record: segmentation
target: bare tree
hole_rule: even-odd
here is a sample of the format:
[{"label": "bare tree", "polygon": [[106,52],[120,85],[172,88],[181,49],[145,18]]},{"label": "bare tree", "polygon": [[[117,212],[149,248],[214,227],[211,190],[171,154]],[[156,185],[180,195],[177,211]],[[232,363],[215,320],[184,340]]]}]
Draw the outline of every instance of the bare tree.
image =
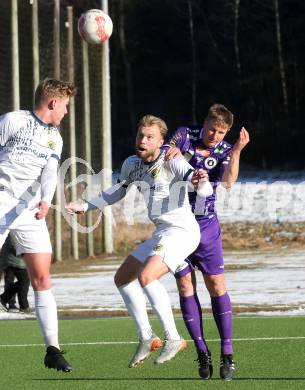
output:
[{"label": "bare tree", "polygon": [[241,66],[240,59],[239,40],[239,12],[240,0],[234,0],[234,5],[233,3],[234,11],[234,45],[235,55],[238,80],[240,84],[241,76]]},{"label": "bare tree", "polygon": [[276,24],[276,35],[277,41],[278,57],[280,72],[281,81],[284,104],[284,107],[286,118],[288,118],[288,101],[287,84],[286,79],[284,62],[282,52],[282,51],[281,28],[279,11],[278,0],[274,0],[274,12]]},{"label": "bare tree", "polygon": [[132,80],[131,65],[129,59],[129,55],[126,43],[125,30],[125,17],[124,4],[124,0],[119,0],[119,37],[120,45],[122,53],[122,57],[125,70],[126,89],[126,93],[128,104],[129,110],[129,118],[130,124],[132,131],[135,131],[136,122],[135,118],[134,97],[134,93]]},{"label": "bare tree", "polygon": [[191,96],[192,96],[191,102],[192,106],[192,119],[193,123],[197,123],[196,113],[197,85],[197,65],[196,46],[194,36],[194,28],[193,15],[192,2],[193,1],[189,0],[187,1],[188,7],[189,24],[190,34],[191,45],[192,57],[192,87],[191,85],[192,92]]}]

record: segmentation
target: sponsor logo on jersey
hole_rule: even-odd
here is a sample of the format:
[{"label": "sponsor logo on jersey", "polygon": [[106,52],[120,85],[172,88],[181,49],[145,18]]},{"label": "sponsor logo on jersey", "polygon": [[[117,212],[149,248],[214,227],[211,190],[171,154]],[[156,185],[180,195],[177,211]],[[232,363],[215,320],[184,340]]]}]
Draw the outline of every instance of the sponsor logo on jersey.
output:
[{"label": "sponsor logo on jersey", "polygon": [[211,169],[215,167],[217,165],[217,161],[216,159],[212,157],[209,157],[205,159],[204,164],[207,169]]},{"label": "sponsor logo on jersey", "polygon": [[224,153],[224,150],[222,149],[218,149],[218,148],[214,150],[215,155],[216,154],[220,154]]},{"label": "sponsor logo on jersey", "polygon": [[182,136],[180,133],[177,133],[171,140],[169,143],[170,147],[175,147],[175,146],[177,142]]},{"label": "sponsor logo on jersey", "polygon": [[162,244],[157,244],[153,249],[154,251],[159,252],[164,250],[164,245]]}]

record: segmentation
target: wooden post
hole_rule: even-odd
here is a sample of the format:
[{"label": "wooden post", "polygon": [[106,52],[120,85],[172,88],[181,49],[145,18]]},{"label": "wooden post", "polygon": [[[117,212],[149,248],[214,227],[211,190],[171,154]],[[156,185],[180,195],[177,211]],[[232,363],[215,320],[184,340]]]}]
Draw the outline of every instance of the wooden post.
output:
[{"label": "wooden post", "polygon": [[[55,246],[54,261],[62,261],[62,234],[61,211],[61,190],[59,181],[58,181],[55,195],[55,199],[58,210],[54,210],[54,224],[55,242]],[[60,80],[60,0],[54,0],[54,34],[53,38],[54,50],[54,77]]]},{"label": "wooden post", "polygon": [[38,1],[36,0],[32,0],[31,5],[32,3],[32,40],[33,54],[32,52],[33,58],[33,90],[34,92],[36,88],[39,83],[40,79],[40,75],[39,52],[39,38],[38,17]]},{"label": "wooden post", "polygon": [[[83,99],[84,119],[85,141],[85,160],[90,167],[92,163],[91,154],[91,145],[90,112],[90,97],[89,74],[88,46],[88,44],[82,39],[82,52],[83,74]],[[93,232],[89,232],[91,233],[87,233],[87,252],[88,256],[94,256],[94,251]],[[92,183],[90,179],[91,175],[90,171],[87,166],[88,181],[87,184],[87,194],[88,200],[91,195]],[[93,220],[91,211],[90,213],[86,213],[86,223],[88,227],[92,226],[92,222]]]},{"label": "wooden post", "polygon": [[[108,173],[112,172],[112,153],[111,130],[111,108],[110,85],[110,75],[109,52],[109,43],[108,40],[102,44],[102,58],[101,62],[102,70],[102,124],[101,128],[102,150],[102,169],[107,170],[102,176],[103,181],[102,186],[103,189],[109,188],[112,184],[112,175]],[[102,241],[103,251],[110,254],[114,252],[113,243],[112,216],[112,211],[110,206],[108,206],[104,209],[102,221]],[[108,0],[102,0],[101,4],[104,12],[108,14]]]},{"label": "wooden post", "polygon": [[18,5],[17,0],[11,0],[11,34],[12,56],[12,108],[14,111],[20,109],[20,98],[19,77],[19,55],[18,24]]},{"label": "wooden post", "polygon": [[[68,57],[67,66],[68,80],[72,83],[74,83],[74,77],[75,73],[74,64],[73,36],[73,7],[68,5],[67,10],[67,14],[68,18],[66,26],[67,26],[67,47]],[[74,98],[71,98],[69,106],[69,130],[70,156],[72,159],[76,157],[76,146],[75,123],[75,103]],[[77,227],[77,216],[71,216],[71,221],[72,255],[75,260],[79,260],[78,234]],[[70,180],[73,181],[76,179],[77,173],[76,165],[75,161],[71,164],[70,171]],[[76,186],[71,186],[71,201],[77,201],[77,190]]]}]

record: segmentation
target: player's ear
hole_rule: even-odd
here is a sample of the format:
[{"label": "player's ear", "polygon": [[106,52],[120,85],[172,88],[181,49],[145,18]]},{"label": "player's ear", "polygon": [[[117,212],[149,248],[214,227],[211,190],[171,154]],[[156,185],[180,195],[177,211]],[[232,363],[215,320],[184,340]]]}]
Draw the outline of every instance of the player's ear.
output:
[{"label": "player's ear", "polygon": [[48,106],[49,110],[54,110],[54,109],[56,105],[56,99],[52,99],[48,102]]}]

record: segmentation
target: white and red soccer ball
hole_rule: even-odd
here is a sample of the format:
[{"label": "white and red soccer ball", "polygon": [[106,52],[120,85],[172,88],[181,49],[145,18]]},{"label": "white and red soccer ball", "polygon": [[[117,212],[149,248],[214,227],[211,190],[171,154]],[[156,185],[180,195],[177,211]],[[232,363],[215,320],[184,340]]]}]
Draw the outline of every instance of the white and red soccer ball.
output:
[{"label": "white and red soccer ball", "polygon": [[92,44],[100,44],[104,42],[109,39],[112,33],[113,29],[113,24],[111,18],[106,13],[99,9],[90,9],[81,15],[78,21],[78,31],[80,35],[87,43]]}]

